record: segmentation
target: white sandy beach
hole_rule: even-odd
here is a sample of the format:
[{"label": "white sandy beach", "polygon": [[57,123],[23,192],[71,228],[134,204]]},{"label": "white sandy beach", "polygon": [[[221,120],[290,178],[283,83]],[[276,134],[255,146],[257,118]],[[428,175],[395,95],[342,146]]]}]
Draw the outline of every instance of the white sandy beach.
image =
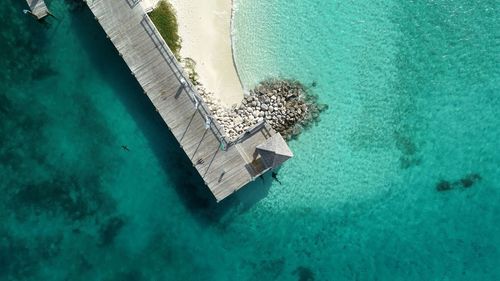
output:
[{"label": "white sandy beach", "polygon": [[231,46],[231,26],[232,0],[168,0],[176,10],[179,27],[179,34],[182,39],[181,57],[193,59],[196,63],[196,71],[199,76],[199,80],[208,91],[214,93],[216,99],[219,99],[221,103],[229,106],[233,104],[239,104],[243,97],[243,90],[234,65]]}]

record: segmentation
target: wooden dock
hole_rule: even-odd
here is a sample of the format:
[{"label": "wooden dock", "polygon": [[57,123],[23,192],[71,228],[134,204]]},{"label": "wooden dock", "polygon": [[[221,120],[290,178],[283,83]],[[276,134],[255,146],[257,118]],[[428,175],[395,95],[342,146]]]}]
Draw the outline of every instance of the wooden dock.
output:
[{"label": "wooden dock", "polygon": [[260,175],[286,161],[292,154],[282,137],[278,134],[266,123],[262,123],[247,132],[235,142],[229,142],[221,128],[191,83],[158,31],[137,0],[86,0],[87,4],[97,20],[122,57],[148,97],[195,167],[218,202],[230,195]]},{"label": "wooden dock", "polygon": [[50,13],[44,1],[45,0],[26,0],[29,7],[31,11],[31,14],[39,20],[49,15],[50,15]]}]

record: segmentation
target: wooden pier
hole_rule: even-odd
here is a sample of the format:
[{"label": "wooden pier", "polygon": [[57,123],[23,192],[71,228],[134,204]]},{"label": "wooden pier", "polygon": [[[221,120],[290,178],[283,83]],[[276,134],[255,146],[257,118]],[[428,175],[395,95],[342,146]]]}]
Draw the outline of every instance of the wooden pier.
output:
[{"label": "wooden pier", "polygon": [[234,142],[230,142],[204,102],[188,78],[154,25],[137,0],[86,0],[87,4],[107,35],[122,57],[148,97],[171,131],[218,202],[230,195],[257,177],[292,157],[292,153],[281,136],[266,123],[262,123],[247,132]]},{"label": "wooden pier", "polygon": [[50,15],[50,13],[44,1],[45,0],[26,0],[29,7],[31,11],[31,14],[39,20],[49,15]]}]

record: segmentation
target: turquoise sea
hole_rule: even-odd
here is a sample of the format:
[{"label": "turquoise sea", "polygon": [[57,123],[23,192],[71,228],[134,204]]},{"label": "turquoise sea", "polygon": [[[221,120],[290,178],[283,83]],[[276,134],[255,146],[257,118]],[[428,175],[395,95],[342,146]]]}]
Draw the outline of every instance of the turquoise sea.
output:
[{"label": "turquoise sea", "polygon": [[89,11],[77,0],[46,0],[55,17],[39,23],[22,13],[25,1],[3,0],[0,9],[0,172],[0,280],[432,280],[500,280],[500,10],[498,1],[431,0],[413,1],[266,0],[236,1],[234,32],[236,62],[245,87],[250,88],[264,78],[276,76],[300,79],[329,107],[317,124],[289,143],[296,156],[278,171],[280,184],[267,175],[217,206],[176,142]]}]

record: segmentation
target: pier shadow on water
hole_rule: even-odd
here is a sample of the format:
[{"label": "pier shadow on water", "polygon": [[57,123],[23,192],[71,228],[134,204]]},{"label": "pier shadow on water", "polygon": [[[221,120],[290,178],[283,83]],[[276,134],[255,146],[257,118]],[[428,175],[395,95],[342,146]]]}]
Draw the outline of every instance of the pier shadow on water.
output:
[{"label": "pier shadow on water", "polygon": [[[131,74],[129,69],[112,44],[106,37],[105,33],[96,21],[88,8],[83,9],[77,8],[71,16],[72,29],[77,33],[82,45],[88,53],[94,67],[102,78],[113,88],[117,98],[122,102],[144,135],[162,167],[183,203],[200,223],[205,224],[216,223],[222,220],[228,222],[228,215],[241,213],[249,209],[267,195],[272,183],[270,173],[252,183],[218,204],[187,156],[179,145],[177,141],[151,103],[136,80]],[[172,188],[168,186],[164,188]]]}]

